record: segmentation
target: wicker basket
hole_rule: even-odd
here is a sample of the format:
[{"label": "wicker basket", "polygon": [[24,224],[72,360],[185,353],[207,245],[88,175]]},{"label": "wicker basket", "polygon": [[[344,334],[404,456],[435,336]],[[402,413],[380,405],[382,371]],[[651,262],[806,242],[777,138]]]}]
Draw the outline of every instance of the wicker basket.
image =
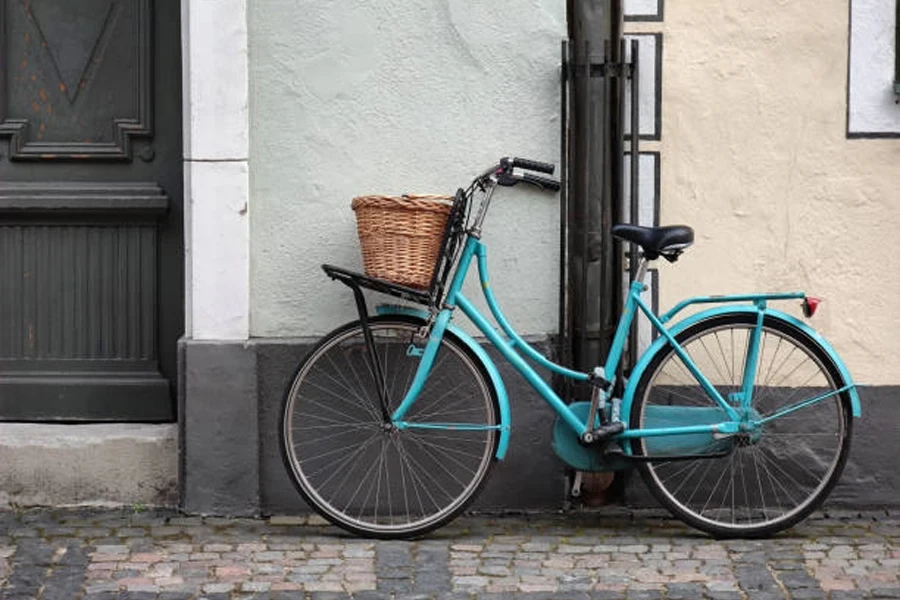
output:
[{"label": "wicker basket", "polygon": [[441,195],[406,195],[401,197],[371,195],[353,198],[352,207],[356,214],[365,270],[368,276],[386,280],[405,286],[427,289],[431,283],[452,203],[452,197]]}]

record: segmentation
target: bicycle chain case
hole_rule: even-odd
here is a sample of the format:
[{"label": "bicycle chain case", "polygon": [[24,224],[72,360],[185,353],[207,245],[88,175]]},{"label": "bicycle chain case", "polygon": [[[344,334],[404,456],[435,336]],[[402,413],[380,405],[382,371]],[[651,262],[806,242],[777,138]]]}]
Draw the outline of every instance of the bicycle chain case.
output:
[{"label": "bicycle chain case", "polygon": [[[557,417],[554,423],[552,434],[552,448],[559,458],[569,466],[578,471],[599,472],[622,470],[632,465],[626,458],[611,458],[604,456],[602,445],[585,446],[581,441],[578,436],[565,421]],[[568,407],[580,420],[587,421],[592,402],[586,401],[572,403]]]},{"label": "bicycle chain case", "polygon": [[[607,444],[584,445],[565,421],[557,416],[552,433],[552,448],[559,458],[575,470],[594,472],[616,471],[632,467],[638,461],[667,461],[725,457],[734,449],[734,441],[731,436],[717,440],[712,433],[679,434],[646,438],[647,456],[633,456],[616,451],[617,442],[612,441]],[[659,428],[683,425],[714,424],[727,420],[725,413],[718,407],[648,406],[644,428]],[[568,406],[580,420],[587,421],[591,406],[591,402],[584,401],[574,403]],[[607,448],[615,451],[606,452]]]}]

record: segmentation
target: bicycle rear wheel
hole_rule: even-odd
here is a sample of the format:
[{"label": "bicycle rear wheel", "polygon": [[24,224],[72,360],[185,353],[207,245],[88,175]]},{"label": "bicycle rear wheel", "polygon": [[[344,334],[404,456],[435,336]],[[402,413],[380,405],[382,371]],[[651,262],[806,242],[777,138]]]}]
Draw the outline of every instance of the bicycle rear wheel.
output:
[{"label": "bicycle rear wheel", "polygon": [[[637,439],[631,444],[634,454],[646,456],[682,455],[682,460],[663,460],[641,464],[643,478],[658,500],[686,523],[718,537],[766,537],[796,524],[822,503],[840,477],[849,449],[851,424],[848,394],[841,392],[767,422],[755,430],[723,438],[708,433]],[[761,420],[805,400],[820,397],[847,385],[825,351],[803,331],[782,320],[767,315],[763,325],[749,420]],[[724,411],[705,392],[669,344],[653,358],[637,386],[630,421],[632,429],[715,423],[729,420]],[[756,323],[756,314],[734,313],[703,320],[677,336],[678,341],[702,373],[733,407],[740,407],[737,395],[741,390],[750,337]],[[707,455],[703,458],[683,460],[684,455]]]},{"label": "bicycle rear wheel", "polygon": [[[418,399],[404,418],[407,423],[442,427],[437,429],[413,428],[401,430],[385,425],[361,325],[355,321],[324,337],[299,367],[285,399],[282,420],[283,458],[300,494],[318,512],[334,524],[359,535],[381,538],[401,538],[421,535],[450,521],[474,499],[489,473],[498,439],[497,422],[498,409],[494,389],[478,358],[451,333],[444,336],[429,377]],[[419,364],[414,338],[424,322],[416,319],[392,316],[369,319],[384,378],[390,413],[401,403]],[[440,423],[470,426],[462,429],[443,428]]]}]

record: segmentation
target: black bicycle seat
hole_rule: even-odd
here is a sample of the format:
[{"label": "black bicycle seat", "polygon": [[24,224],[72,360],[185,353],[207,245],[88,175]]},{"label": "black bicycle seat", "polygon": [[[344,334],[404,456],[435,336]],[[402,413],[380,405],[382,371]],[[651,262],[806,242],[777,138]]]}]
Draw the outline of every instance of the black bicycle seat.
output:
[{"label": "black bicycle seat", "polygon": [[675,260],[683,251],[693,243],[694,237],[694,232],[692,228],[682,225],[659,227],[646,227],[627,224],[618,224],[611,228],[612,235],[617,238],[640,246],[646,259],[652,260],[662,256],[671,261]]}]

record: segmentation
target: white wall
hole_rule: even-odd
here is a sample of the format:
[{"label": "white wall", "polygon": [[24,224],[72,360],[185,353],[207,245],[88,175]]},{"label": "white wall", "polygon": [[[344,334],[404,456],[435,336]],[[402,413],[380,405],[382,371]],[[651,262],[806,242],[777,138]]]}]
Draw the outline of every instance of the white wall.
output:
[{"label": "white wall", "polygon": [[[452,192],[502,155],[516,155],[559,162],[559,42],[565,35],[565,3],[561,0],[509,0],[475,3],[459,0],[437,0],[415,3],[392,0],[259,0],[249,13],[250,58],[251,334],[255,336],[301,336],[321,334],[354,316],[351,293],[341,284],[329,281],[318,267],[323,262],[362,268],[350,198],[365,193]],[[558,271],[558,195],[503,190],[497,193],[484,235],[491,248],[492,283],[512,322],[524,333],[551,332],[556,328]]]}]

